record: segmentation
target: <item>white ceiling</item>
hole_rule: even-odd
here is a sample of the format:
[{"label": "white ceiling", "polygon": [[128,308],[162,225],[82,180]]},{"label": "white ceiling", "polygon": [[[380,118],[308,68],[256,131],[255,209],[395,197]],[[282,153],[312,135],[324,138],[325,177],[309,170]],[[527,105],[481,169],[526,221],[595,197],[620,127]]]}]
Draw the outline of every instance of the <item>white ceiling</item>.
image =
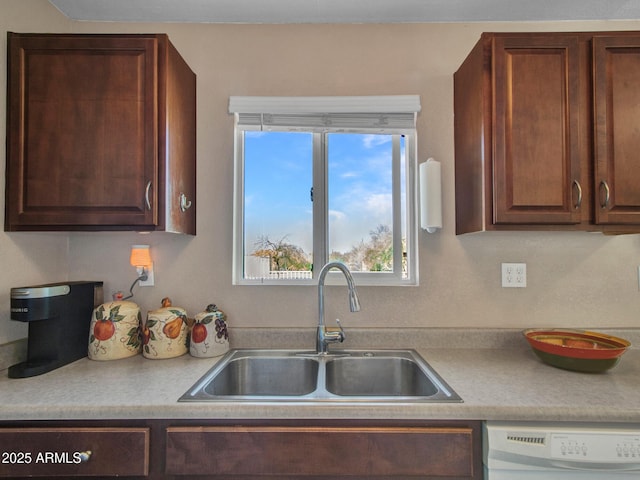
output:
[{"label": "white ceiling", "polygon": [[128,22],[260,23],[375,23],[517,21],[619,20],[640,19],[640,0],[48,0],[64,14],[73,20]]}]

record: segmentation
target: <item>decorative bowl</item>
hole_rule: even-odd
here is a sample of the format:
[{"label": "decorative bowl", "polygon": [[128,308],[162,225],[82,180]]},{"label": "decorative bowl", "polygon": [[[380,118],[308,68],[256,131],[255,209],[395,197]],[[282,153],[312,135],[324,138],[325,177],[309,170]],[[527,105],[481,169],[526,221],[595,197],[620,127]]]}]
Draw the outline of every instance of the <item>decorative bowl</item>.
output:
[{"label": "decorative bowl", "polygon": [[556,367],[568,370],[593,373],[605,371],[613,367],[620,361],[620,357],[631,345],[629,341],[616,337],[596,332],[570,329],[529,329],[522,332],[535,353],[542,361]]}]

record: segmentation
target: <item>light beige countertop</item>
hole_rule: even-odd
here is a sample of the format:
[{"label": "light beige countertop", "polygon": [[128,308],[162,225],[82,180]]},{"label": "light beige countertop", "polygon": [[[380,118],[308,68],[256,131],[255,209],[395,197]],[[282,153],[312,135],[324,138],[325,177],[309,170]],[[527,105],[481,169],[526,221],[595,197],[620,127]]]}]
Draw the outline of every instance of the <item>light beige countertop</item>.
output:
[{"label": "light beige countertop", "polygon": [[[168,360],[148,360],[140,356],[108,362],[97,362],[86,358],[43,375],[25,379],[8,379],[6,371],[0,371],[0,420],[121,419],[457,419],[543,421],[640,422],[640,349],[633,348],[624,354],[620,363],[608,372],[600,374],[576,373],[555,368],[542,363],[529,348],[519,332],[513,331],[427,329],[385,330],[363,330],[349,332],[344,348],[415,348],[439,374],[463,399],[463,403],[404,403],[370,404],[338,402],[252,402],[178,403],[177,399],[220,359],[196,359],[188,355]],[[258,347],[311,349],[314,337],[313,330],[285,331],[255,329],[251,331],[232,331],[233,347],[248,348]],[[606,332],[627,338],[636,346],[640,341],[640,330],[611,331]]]}]

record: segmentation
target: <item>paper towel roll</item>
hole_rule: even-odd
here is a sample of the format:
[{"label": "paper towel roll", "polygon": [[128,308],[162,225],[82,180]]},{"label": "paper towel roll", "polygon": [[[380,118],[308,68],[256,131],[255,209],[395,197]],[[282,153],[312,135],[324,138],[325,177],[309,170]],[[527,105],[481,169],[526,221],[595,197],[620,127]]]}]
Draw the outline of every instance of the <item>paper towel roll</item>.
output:
[{"label": "paper towel roll", "polygon": [[434,233],[438,228],[442,228],[442,206],[441,183],[441,164],[430,157],[426,162],[420,164],[419,169],[420,191],[420,210],[421,228],[426,230],[430,233]]}]

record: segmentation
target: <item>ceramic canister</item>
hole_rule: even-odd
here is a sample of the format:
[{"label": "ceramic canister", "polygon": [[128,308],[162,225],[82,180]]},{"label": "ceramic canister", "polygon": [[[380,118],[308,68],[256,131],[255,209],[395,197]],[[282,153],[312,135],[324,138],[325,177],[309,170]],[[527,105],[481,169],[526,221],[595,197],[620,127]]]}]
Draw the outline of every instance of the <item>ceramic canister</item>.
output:
[{"label": "ceramic canister", "polygon": [[209,304],[205,310],[195,316],[195,322],[192,328],[190,344],[190,354],[195,357],[213,357],[221,355],[225,353],[229,350],[229,339],[226,321],[226,315],[213,304]]},{"label": "ceramic canister", "polygon": [[188,352],[188,328],[186,311],[182,308],[172,306],[170,299],[166,298],[162,302],[162,308],[148,312],[146,321],[144,325],[142,333],[143,343],[143,357],[151,359],[166,359],[180,356]]},{"label": "ceramic canister", "polygon": [[93,311],[90,327],[88,357],[94,360],[112,360],[124,358],[136,355],[141,351],[140,323],[141,319],[140,310],[136,303],[125,301],[108,302],[96,307]]}]

